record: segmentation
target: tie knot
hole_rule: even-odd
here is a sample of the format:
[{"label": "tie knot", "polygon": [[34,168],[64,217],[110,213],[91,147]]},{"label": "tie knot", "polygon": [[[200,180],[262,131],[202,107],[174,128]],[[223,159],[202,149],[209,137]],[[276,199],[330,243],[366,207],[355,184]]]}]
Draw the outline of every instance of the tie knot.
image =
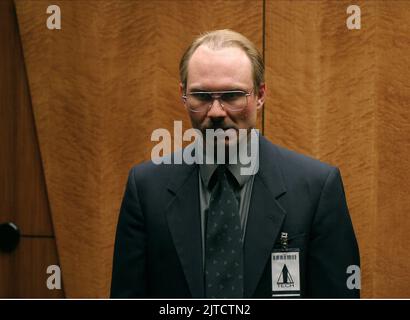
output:
[{"label": "tie knot", "polygon": [[217,184],[221,185],[222,184],[226,184],[230,186],[230,188],[234,189],[238,188],[239,184],[234,176],[230,171],[225,165],[221,165],[217,167],[217,168],[214,172],[208,184],[208,190],[212,191]]},{"label": "tie knot", "polygon": [[227,169],[225,165],[219,165],[217,169],[218,180],[219,179],[223,179],[225,176],[225,172],[226,174]]},{"label": "tie knot", "polygon": [[216,169],[213,173],[209,181],[208,186],[208,190],[213,190],[215,185],[219,183],[225,179],[226,166],[221,165],[216,168]]}]

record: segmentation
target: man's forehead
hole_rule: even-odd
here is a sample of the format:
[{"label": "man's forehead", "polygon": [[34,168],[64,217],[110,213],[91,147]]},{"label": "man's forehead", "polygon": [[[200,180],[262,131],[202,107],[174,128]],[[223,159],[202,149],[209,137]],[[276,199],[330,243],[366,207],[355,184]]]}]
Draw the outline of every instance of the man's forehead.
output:
[{"label": "man's forehead", "polygon": [[230,64],[238,66],[242,65],[247,66],[251,65],[249,57],[246,54],[241,48],[235,47],[227,47],[214,49],[209,47],[206,45],[201,45],[195,50],[190,59],[189,64],[190,65],[206,66],[210,64],[224,64],[228,65]]},{"label": "man's forehead", "polygon": [[205,45],[201,45],[193,54],[188,65],[188,80],[192,80],[196,83],[196,80],[208,77],[221,80],[225,78],[241,82],[247,82],[252,81],[252,66],[249,58],[243,50],[237,47],[229,47],[218,49],[214,49],[210,48]]}]

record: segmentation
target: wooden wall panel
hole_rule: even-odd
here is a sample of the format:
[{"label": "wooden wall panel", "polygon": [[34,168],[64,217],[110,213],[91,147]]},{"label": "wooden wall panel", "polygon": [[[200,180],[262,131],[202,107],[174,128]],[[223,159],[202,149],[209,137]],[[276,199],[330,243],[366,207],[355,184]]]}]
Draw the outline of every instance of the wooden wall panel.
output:
[{"label": "wooden wall panel", "polygon": [[114,235],[120,203],[125,185],[127,173],[132,165],[150,157],[151,148],[150,135],[155,128],[172,128],[173,120],[185,120],[184,129],[190,127],[178,91],[178,65],[180,57],[194,35],[209,29],[231,27],[247,35],[262,49],[262,1],[55,1],[62,11],[62,30],[48,30],[45,26],[48,1],[32,1],[16,0],[18,15],[36,122],[63,276],[66,295],[70,297],[106,297],[109,292]]},{"label": "wooden wall panel", "polygon": [[63,291],[51,291],[46,288],[45,278],[47,265],[58,264],[55,242],[49,209],[45,183],[35,128],[19,35],[16,16],[12,0],[0,1],[0,154],[0,224],[10,221],[16,224],[20,229],[22,236],[21,241],[15,252],[8,254],[0,253],[0,297],[59,297],[64,295]]},{"label": "wooden wall panel", "polygon": [[377,173],[376,164],[377,155],[376,144],[376,95],[375,91],[376,69],[375,42],[377,22],[375,16],[376,10],[373,2],[359,2],[362,13],[362,30],[348,30],[346,26],[346,9],[351,3],[345,1],[336,3],[325,3],[320,7],[321,11],[319,35],[321,40],[320,53],[320,73],[317,78],[320,84],[317,91],[318,102],[316,106],[317,122],[315,156],[322,160],[340,167],[344,183],[349,207],[356,233],[361,255],[362,285],[362,297],[371,297],[374,293],[374,269],[377,247],[373,241],[368,241],[375,238],[373,222],[377,208],[375,198],[376,182],[375,178]]},{"label": "wooden wall panel", "polygon": [[266,82],[267,88],[267,99],[265,105],[264,118],[265,134],[271,141],[305,153],[313,155],[315,151],[316,111],[317,98],[315,94],[319,85],[318,79],[316,77],[320,72],[318,59],[320,43],[318,32],[319,26],[317,21],[320,14],[320,9],[315,2],[300,1],[266,1],[265,52]]},{"label": "wooden wall panel", "polygon": [[1,272],[0,277],[1,282],[0,291],[0,298],[64,298],[64,290],[55,289],[50,291],[47,287],[46,282],[50,274],[47,274],[47,267],[51,265],[59,265],[59,260],[57,254],[57,250],[54,237],[41,237],[36,236],[32,237],[23,237],[18,247],[12,254],[0,254],[0,268]]},{"label": "wooden wall panel", "polygon": [[25,234],[38,235],[53,235],[50,218],[45,184],[31,106],[30,98],[14,8],[12,1],[1,1],[1,7],[0,62],[0,128],[1,146],[0,159],[1,163],[0,168],[1,185],[0,204],[1,223],[7,220],[14,221],[22,230]]},{"label": "wooden wall panel", "polygon": [[16,169],[15,164],[16,151],[15,136],[16,127],[15,114],[15,107],[18,96],[15,92],[22,87],[21,80],[16,76],[20,73],[16,72],[18,69],[17,59],[13,59],[18,47],[18,34],[13,28],[15,25],[13,18],[13,11],[12,2],[1,2],[0,21],[0,50],[0,119],[1,123],[0,128],[1,149],[0,158],[0,176],[1,180],[0,205],[1,222],[10,221],[15,219],[15,197],[14,178]]},{"label": "wooden wall panel", "polygon": [[410,204],[410,112],[410,1],[401,1],[393,3],[377,2],[377,16],[378,20],[377,37],[377,77],[376,81],[377,121],[376,134],[377,152],[377,171],[376,175],[377,187],[376,199],[377,203],[377,212],[374,220],[375,234],[374,242],[377,247],[377,253],[375,261],[374,296],[386,298],[391,297],[410,298],[410,255],[409,251],[410,235],[410,216],[409,212]]},{"label": "wooden wall panel", "polygon": [[[408,233],[410,226],[406,218],[407,214],[409,185],[404,182],[408,181],[409,125],[409,85],[408,58],[410,51],[408,36],[410,15],[410,7],[408,2],[359,1],[362,15],[362,30],[350,30],[346,28],[346,10],[351,1],[268,1],[266,9],[266,47],[267,83],[270,94],[265,107],[265,133],[271,140],[290,148],[304,152],[341,168],[348,202],[360,247],[362,264],[362,297],[409,297],[409,274],[405,266],[410,262],[404,247],[409,238]],[[389,250],[388,256],[382,253]]]}]

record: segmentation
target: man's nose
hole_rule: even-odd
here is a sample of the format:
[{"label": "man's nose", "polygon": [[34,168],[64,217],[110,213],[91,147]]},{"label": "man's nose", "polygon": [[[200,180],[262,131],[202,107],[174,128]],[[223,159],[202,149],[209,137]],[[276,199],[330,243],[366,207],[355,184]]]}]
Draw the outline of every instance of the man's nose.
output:
[{"label": "man's nose", "polygon": [[223,108],[219,99],[214,99],[212,102],[207,114],[208,117],[213,118],[221,118],[226,117],[226,112]]}]

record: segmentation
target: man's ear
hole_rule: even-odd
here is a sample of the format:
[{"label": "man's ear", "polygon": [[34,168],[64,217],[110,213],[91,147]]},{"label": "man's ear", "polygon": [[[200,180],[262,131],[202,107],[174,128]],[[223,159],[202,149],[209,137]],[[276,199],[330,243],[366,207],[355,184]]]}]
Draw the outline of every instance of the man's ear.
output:
[{"label": "man's ear", "polygon": [[186,102],[184,98],[181,96],[184,96],[186,92],[184,91],[186,91],[184,86],[180,81],[179,86],[179,90],[181,98],[181,102],[182,102],[185,108],[187,108]]},{"label": "man's ear", "polygon": [[258,110],[261,109],[264,104],[266,95],[266,87],[265,83],[261,83],[263,84],[260,84],[257,94],[257,106],[256,106]]},{"label": "man's ear", "polygon": [[181,96],[185,94],[185,90],[184,86],[180,81],[179,85],[179,89]]}]

